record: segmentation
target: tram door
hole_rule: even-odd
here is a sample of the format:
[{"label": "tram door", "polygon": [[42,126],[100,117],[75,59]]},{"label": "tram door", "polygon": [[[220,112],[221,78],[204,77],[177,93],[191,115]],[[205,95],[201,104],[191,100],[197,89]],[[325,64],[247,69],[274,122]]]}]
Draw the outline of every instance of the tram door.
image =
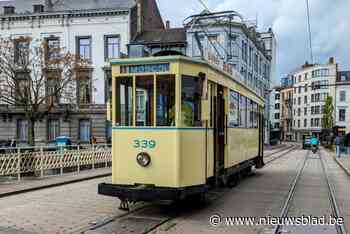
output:
[{"label": "tram door", "polygon": [[225,119],[226,121],[225,113],[225,109],[224,90],[223,86],[219,85],[217,85],[217,94],[215,103],[214,114],[214,120],[215,148],[215,172],[216,184],[220,183],[219,182],[219,177],[224,169],[225,146],[225,133],[226,135],[225,126],[226,128]]}]

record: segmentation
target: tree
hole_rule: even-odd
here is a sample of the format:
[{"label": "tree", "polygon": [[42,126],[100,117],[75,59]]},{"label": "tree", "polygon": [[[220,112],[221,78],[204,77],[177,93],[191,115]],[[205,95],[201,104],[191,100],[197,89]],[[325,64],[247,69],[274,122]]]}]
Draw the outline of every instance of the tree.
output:
[{"label": "tree", "polygon": [[334,120],[333,115],[334,109],[333,102],[333,98],[330,96],[329,95],[326,99],[325,104],[323,116],[322,127],[324,129],[332,129],[334,125]]},{"label": "tree", "polygon": [[25,37],[15,39],[9,38],[0,38],[0,102],[16,107],[23,111],[28,124],[28,144],[33,146],[35,143],[35,125],[36,121],[42,119],[46,116],[57,106],[63,103],[76,103],[76,89],[75,74],[77,69],[89,65],[84,60],[60,47],[57,38],[51,38],[43,40],[37,40],[33,41],[32,38]]}]

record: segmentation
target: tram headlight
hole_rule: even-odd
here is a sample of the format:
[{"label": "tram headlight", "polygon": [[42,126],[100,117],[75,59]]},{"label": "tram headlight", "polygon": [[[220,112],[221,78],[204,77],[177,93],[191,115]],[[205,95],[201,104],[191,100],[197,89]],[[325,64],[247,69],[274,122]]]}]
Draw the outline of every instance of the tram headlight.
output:
[{"label": "tram headlight", "polygon": [[147,167],[151,162],[151,157],[149,156],[150,155],[144,152],[140,153],[139,153],[136,158],[138,164],[143,167]]}]

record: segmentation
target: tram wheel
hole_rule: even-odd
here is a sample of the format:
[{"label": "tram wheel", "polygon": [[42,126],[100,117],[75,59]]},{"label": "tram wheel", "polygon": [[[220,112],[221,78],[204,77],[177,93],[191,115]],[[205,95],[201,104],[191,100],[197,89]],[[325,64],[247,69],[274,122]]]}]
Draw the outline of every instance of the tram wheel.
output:
[{"label": "tram wheel", "polygon": [[119,209],[125,211],[130,211],[129,202],[128,201],[123,199],[124,200],[121,200],[120,204]]},{"label": "tram wheel", "polygon": [[233,174],[235,175],[231,175],[228,180],[227,186],[228,188],[232,188],[236,186],[237,186],[238,183],[240,178],[239,174]]}]

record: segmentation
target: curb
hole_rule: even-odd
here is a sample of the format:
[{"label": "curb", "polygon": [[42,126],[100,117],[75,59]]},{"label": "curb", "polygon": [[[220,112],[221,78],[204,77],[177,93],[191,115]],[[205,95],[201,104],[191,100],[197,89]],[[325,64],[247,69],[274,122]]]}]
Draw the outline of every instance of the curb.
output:
[{"label": "curb", "polygon": [[333,158],[342,169],[350,176],[350,170],[344,166],[344,164],[335,157],[333,155]]},{"label": "curb", "polygon": [[15,191],[2,193],[0,194],[0,198],[7,197],[24,193],[31,192],[39,190],[48,188],[57,187],[65,185],[72,184],[84,181],[100,178],[107,177],[112,175],[112,173],[106,173],[102,174],[93,176],[88,176],[88,177],[70,180],[69,181],[59,182],[51,184],[40,186],[24,189],[19,190]]}]

